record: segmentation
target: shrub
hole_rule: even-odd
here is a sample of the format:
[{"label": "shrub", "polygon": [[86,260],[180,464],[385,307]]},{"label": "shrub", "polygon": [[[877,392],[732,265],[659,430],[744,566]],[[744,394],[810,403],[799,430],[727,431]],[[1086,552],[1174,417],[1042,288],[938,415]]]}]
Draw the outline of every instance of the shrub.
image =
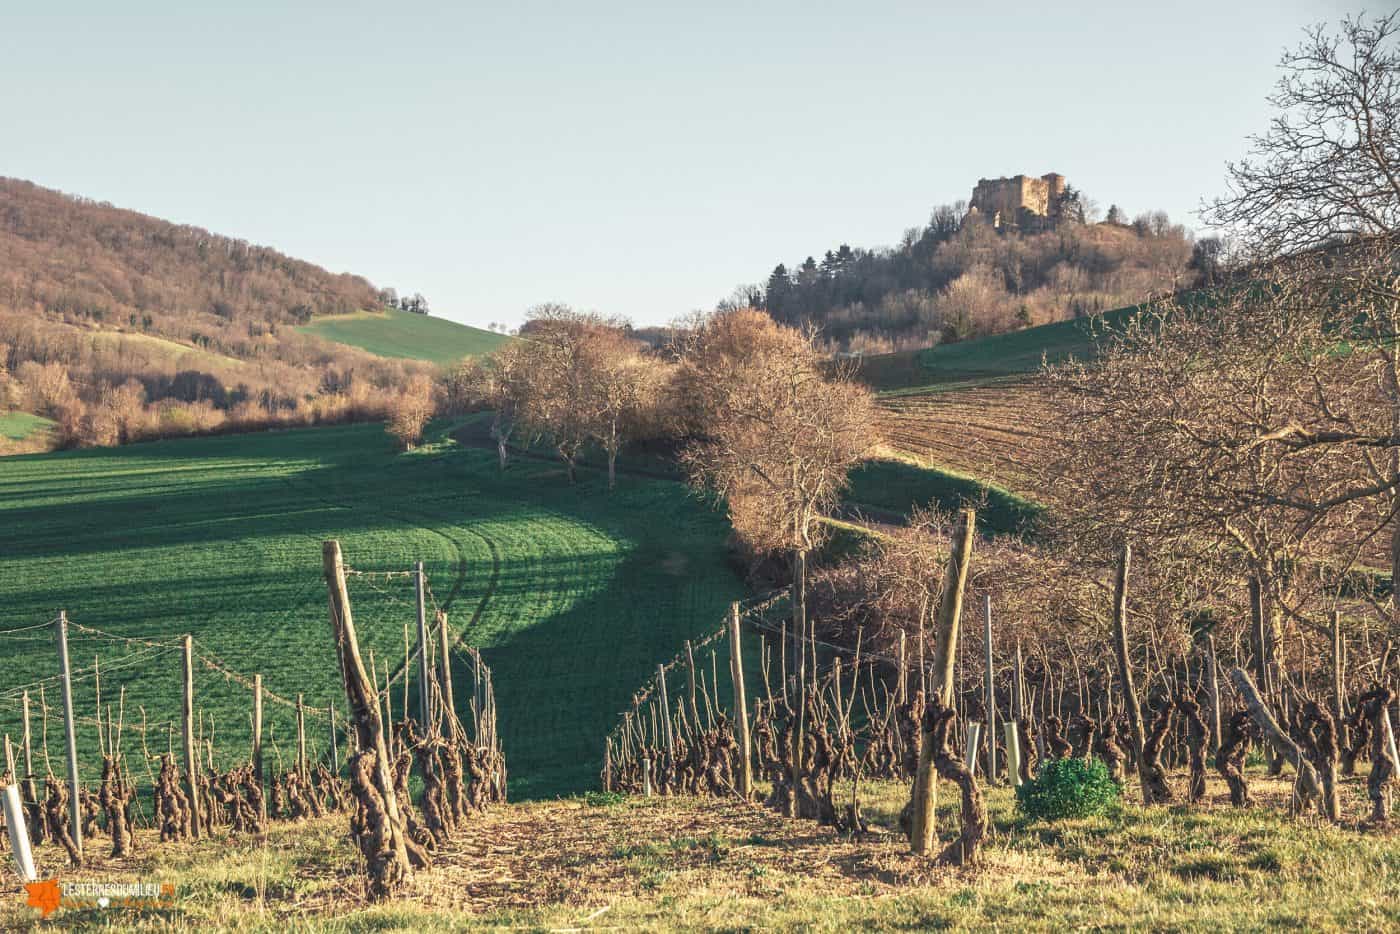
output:
[{"label": "shrub", "polygon": [[1064,758],[1045,762],[1033,780],[1023,783],[1017,790],[1017,808],[1020,813],[1032,819],[1053,820],[1101,815],[1115,808],[1122,789],[1112,780],[1105,764],[1097,759]]}]

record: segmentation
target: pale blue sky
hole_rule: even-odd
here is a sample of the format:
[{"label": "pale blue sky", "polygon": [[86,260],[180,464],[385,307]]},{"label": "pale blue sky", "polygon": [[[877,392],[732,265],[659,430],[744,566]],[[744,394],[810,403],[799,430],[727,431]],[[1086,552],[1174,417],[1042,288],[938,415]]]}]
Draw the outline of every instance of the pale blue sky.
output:
[{"label": "pale blue sky", "polygon": [[1200,196],[1220,190],[1225,160],[1243,154],[1245,134],[1264,128],[1278,55],[1306,23],[1337,18],[1355,7],[1325,0],[1007,3],[512,2],[262,2],[0,0],[0,173],[261,243],[386,286],[427,294],[436,314],[471,323],[518,322],[529,305],[554,299],[655,323],[715,302],[737,284],[845,241],[858,246],[890,245],[939,203],[967,197],[977,177],[1058,171],[1100,203],[1118,202],[1130,213],[1161,207],[1192,226]]}]

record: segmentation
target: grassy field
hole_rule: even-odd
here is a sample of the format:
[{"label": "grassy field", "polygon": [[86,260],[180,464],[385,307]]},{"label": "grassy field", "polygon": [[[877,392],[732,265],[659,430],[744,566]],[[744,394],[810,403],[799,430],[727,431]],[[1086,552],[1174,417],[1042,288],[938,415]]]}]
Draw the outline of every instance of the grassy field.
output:
[{"label": "grassy field", "polygon": [[[1041,514],[1041,506],[1000,488],[951,471],[927,466],[911,459],[882,458],[869,461],[852,471],[845,501],[848,508],[859,512],[870,506],[874,510],[905,514],[912,508],[933,506],[945,511],[954,511],[966,504],[978,507],[978,527],[986,534],[1022,534],[1030,531]],[[872,517],[879,518],[879,512],[871,512]]]},{"label": "grassy field", "polygon": [[1119,326],[1139,309],[1131,305],[1096,317],[1054,323],[979,339],[939,345],[933,348],[867,357],[861,363],[859,376],[880,392],[891,394],[926,392],[936,388],[948,388],[1034,374],[1045,360],[1054,363],[1073,357],[1086,360],[1094,355],[1094,335],[1097,330]]},{"label": "grassy field", "polygon": [[[601,755],[601,739],[656,661],[677,651],[684,639],[713,630],[742,587],[725,562],[726,522],[672,481],[625,477],[613,493],[590,471],[571,489],[556,465],[522,460],[498,474],[493,452],[457,446],[439,425],[436,443],[398,455],[379,425],[366,425],[175,441],[12,458],[0,463],[0,631],[42,626],[64,607],[74,622],[112,634],[99,637],[74,628],[72,647],[78,713],[94,715],[93,655],[101,655],[101,698],[116,707],[124,686],[128,748],[139,748],[143,705],[153,752],[166,746],[165,723],[179,710],[180,654],[167,646],[186,632],[194,634],[198,654],[243,675],[262,673],[269,691],[323,708],[339,694],[319,562],[322,539],[340,538],[348,564],[363,570],[403,570],[425,561],[435,602],[448,610],[455,631],[480,648],[495,672],[502,731],[515,796],[553,795],[589,786]],[[53,643],[48,629],[0,633],[0,728],[17,737],[18,686],[47,678],[48,745],[56,772],[62,747]],[[403,626],[414,621],[412,581],[359,576],[349,582],[363,647],[396,664],[403,658]],[[219,753],[227,761],[246,750],[250,693],[241,683],[196,661],[197,706],[210,715]],[[289,758],[293,712],[270,700],[271,742]],[[85,769],[95,770],[96,728],[89,722],[80,731]],[[327,746],[325,718],[310,725],[313,752]],[[36,747],[41,739],[37,684],[33,686]]]},{"label": "grassy field", "polygon": [[424,360],[439,364],[449,364],[466,357],[489,353],[512,338],[441,318],[393,310],[381,313],[369,312],[322,317],[303,327],[299,331],[332,341],[357,347],[382,356]]},{"label": "grassy field", "polygon": [[[414,930],[906,930],[1393,930],[1400,924],[1400,840],[1394,831],[1336,827],[1286,815],[1287,783],[1254,776],[1258,807],[1239,812],[1225,804],[1222,786],[1207,805],[1142,808],[1130,802],[1112,816],[1047,823],[1019,818],[1009,789],[993,788],[985,795],[993,828],[980,867],[955,871],[912,856],[894,826],[909,786],[889,782],[863,786],[871,836],[860,841],[731,800],[588,797],[501,807],[473,819],[427,871],[416,873],[403,897],[378,907],[364,904],[342,818],[274,828],[265,843],[232,838],[207,844],[158,845],[146,835],[136,858],[116,866],[99,850],[94,867],[57,873],[62,881],[129,879],[175,884],[174,905],[134,915],[129,909],[64,908],[42,924],[18,893],[0,907],[0,924],[11,930],[129,924],[164,930],[317,931]],[[956,794],[940,782],[939,833],[946,841],[957,823]],[[1353,815],[1361,810],[1359,779],[1347,782],[1346,805]]]},{"label": "grassy field", "polygon": [[17,442],[26,440],[36,433],[48,430],[54,424],[51,420],[26,412],[13,411],[0,413],[0,439]]},{"label": "grassy field", "polygon": [[28,412],[0,412],[0,456],[25,453],[33,453],[47,450],[51,445],[52,430],[55,423],[48,419]]}]

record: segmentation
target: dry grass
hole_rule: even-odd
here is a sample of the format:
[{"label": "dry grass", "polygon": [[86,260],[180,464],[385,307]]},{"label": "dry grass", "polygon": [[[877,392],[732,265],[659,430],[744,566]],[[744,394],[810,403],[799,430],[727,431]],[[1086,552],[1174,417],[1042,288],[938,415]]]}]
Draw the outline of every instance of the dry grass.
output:
[{"label": "dry grass", "polygon": [[[176,882],[179,894],[175,908],[143,914],[113,909],[62,910],[42,925],[198,930],[537,929],[907,929],[1004,927],[1010,929],[1258,929],[1283,925],[1308,929],[1393,930],[1400,922],[1400,835],[1287,815],[1288,782],[1255,780],[1259,808],[1232,810],[1218,791],[1207,806],[1141,809],[1129,803],[1114,817],[1051,824],[1020,821],[1007,788],[990,791],[993,833],[980,868],[945,869],[907,854],[903,839],[889,829],[908,789],[890,783],[871,788],[866,810],[879,829],[864,841],[845,838],[806,822],[789,821],[738,801],[588,798],[503,806],[474,821],[396,903],[370,907],[361,897],[353,852],[343,838],[343,818],[273,829],[264,845],[240,840],[162,847],[143,835],[141,855],[118,866],[99,857],[84,871],[58,873],[65,880]],[[40,928],[18,894],[0,910],[4,929]],[[940,833],[947,837],[956,819],[954,797],[945,785],[940,795]],[[1345,790],[1348,813],[1363,814],[1362,786],[1352,779]]]}]

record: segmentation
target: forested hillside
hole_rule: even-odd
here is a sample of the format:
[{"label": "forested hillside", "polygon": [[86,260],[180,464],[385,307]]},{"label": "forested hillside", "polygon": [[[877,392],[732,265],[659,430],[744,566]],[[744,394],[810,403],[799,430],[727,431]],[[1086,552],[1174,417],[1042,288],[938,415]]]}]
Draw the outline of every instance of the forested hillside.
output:
[{"label": "forested hillside", "polygon": [[[25,412],[54,421],[53,441],[61,445],[110,444],[145,438],[284,424],[306,424],[382,417],[414,373],[427,367],[412,360],[395,360],[299,332],[298,327],[327,316],[381,310],[396,297],[358,276],[334,273],[271,249],[12,179],[0,178],[0,412]],[[427,305],[417,296],[401,305],[423,312]],[[0,453],[20,449],[12,439],[0,445]]]},{"label": "forested hillside", "polygon": [[986,223],[962,223],[966,210],[961,203],[937,207],[926,225],[909,229],[894,248],[862,249],[843,244],[793,266],[777,265],[763,285],[740,291],[730,302],[760,304],[779,322],[816,324],[837,349],[877,353],[931,346],[1096,314],[1194,283],[1212,272],[1222,245],[1212,238],[1195,243],[1187,230],[1160,212],[1145,214],[1128,223],[1115,205],[1101,224],[1065,218],[1047,230],[997,229]]}]

